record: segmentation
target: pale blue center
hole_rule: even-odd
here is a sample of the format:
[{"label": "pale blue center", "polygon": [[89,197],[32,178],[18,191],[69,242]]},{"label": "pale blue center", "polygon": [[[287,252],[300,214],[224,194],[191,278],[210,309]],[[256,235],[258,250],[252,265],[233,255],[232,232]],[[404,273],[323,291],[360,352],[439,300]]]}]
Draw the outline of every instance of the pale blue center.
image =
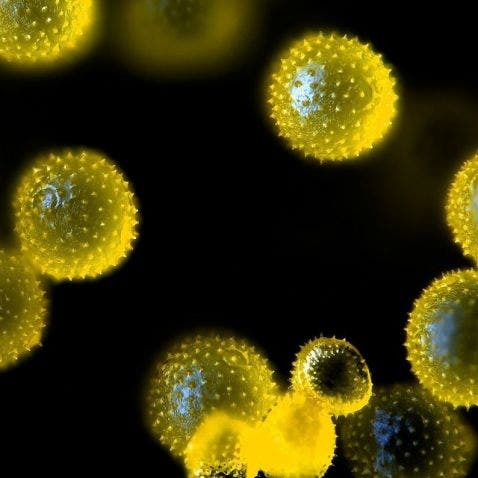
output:
[{"label": "pale blue center", "polygon": [[434,360],[440,360],[445,363],[450,365],[456,360],[454,352],[454,345],[456,341],[457,326],[457,322],[462,322],[464,318],[464,313],[461,307],[454,304],[438,311],[437,311],[435,320],[426,327],[426,335],[424,338],[428,343],[429,353],[429,357]]},{"label": "pale blue center", "polygon": [[292,106],[301,116],[306,117],[321,110],[321,98],[323,94],[320,89],[324,84],[325,68],[321,65],[313,63],[299,70],[291,84],[290,89],[290,94]]},{"label": "pale blue center", "polygon": [[393,452],[393,447],[397,439],[397,436],[401,428],[402,417],[399,415],[393,415],[383,410],[378,409],[375,414],[375,418],[373,422],[373,432],[377,447],[377,453],[375,459],[375,471],[385,478],[393,478],[392,471],[395,466],[395,456]]},{"label": "pale blue center", "polygon": [[204,403],[203,388],[205,384],[205,380],[202,372],[198,367],[190,371],[183,379],[182,381],[174,385],[171,397],[172,414],[179,417],[185,428],[189,428],[195,425],[198,419],[199,413],[204,407]]},{"label": "pale blue center", "polygon": [[44,210],[51,209],[57,209],[61,207],[65,207],[74,197],[73,189],[74,187],[69,179],[62,184],[58,182],[54,181],[46,185],[43,191],[43,197],[41,201],[42,207]]}]

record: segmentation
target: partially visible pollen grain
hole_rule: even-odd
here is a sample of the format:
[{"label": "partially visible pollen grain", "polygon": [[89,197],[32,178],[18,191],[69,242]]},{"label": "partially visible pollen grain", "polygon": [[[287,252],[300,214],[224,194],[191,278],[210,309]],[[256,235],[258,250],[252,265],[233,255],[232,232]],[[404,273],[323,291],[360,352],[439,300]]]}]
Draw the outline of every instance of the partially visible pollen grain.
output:
[{"label": "partially visible pollen grain", "polygon": [[16,364],[18,360],[30,354],[41,342],[42,334],[46,324],[47,302],[43,288],[27,262],[18,254],[0,250],[0,371]]},{"label": "partially visible pollen grain", "polygon": [[241,438],[250,427],[244,422],[233,418],[223,412],[217,411],[206,417],[191,438],[185,450],[185,465],[191,478],[215,478],[221,476],[240,478],[245,478],[245,465],[241,451]]},{"label": "partially visible pollen grain", "polygon": [[317,33],[308,35],[294,42],[280,54],[280,60],[273,66],[269,84],[267,103],[270,115],[279,135],[285,139],[292,149],[298,150],[307,156],[320,160],[330,160],[334,161],[355,158],[378,143],[389,129],[396,112],[397,95],[395,91],[395,80],[379,54],[375,53],[369,45],[363,44],[356,39],[336,34]]},{"label": "partially visible pollen grain", "polygon": [[96,8],[96,0],[1,0],[0,5],[0,57],[9,62],[25,66],[42,65],[57,62],[72,54],[85,44],[93,24]]},{"label": "partially visible pollen grain", "polygon": [[336,440],[335,427],[330,415],[320,407],[314,399],[300,393],[289,393],[283,396],[264,421],[249,431],[243,436],[242,445],[242,452],[247,468],[247,478],[255,478],[261,471],[265,476],[285,478],[302,478],[315,477],[319,478],[325,475],[333,460]]},{"label": "partially visible pollen grain", "polygon": [[212,70],[226,66],[248,50],[252,42],[257,24],[258,0],[125,0],[119,4],[119,17],[120,25],[118,38],[126,60],[133,66],[145,71],[162,75],[193,75],[198,72]]},{"label": "partially visible pollen grain", "polygon": [[429,390],[438,398],[454,405],[468,407],[478,404],[478,287],[478,272],[474,270],[462,270],[448,273],[432,282],[423,292],[415,303],[406,328],[406,346],[412,369],[423,386]]},{"label": "partially visible pollen grain", "polygon": [[374,395],[368,405],[358,412],[343,419],[339,428],[339,434],[345,456],[349,462],[353,474],[358,478],[364,477],[377,478],[402,478],[409,477],[432,478],[464,478],[471,466],[476,448],[476,439],[472,430],[450,406],[439,401],[426,390],[417,385],[396,385],[391,387],[380,387],[374,391]]},{"label": "partially visible pollen grain", "polygon": [[65,150],[39,156],[22,176],[13,201],[15,216],[15,228],[24,254],[39,271],[57,280],[74,280],[96,277],[118,266],[129,255],[137,235],[138,214],[135,197],[128,182],[113,162],[100,153],[92,150]]},{"label": "partially visible pollen grain", "polygon": [[478,152],[472,158],[465,162],[455,177],[449,191],[446,206],[446,213],[447,221],[453,235],[455,242],[461,246],[465,254],[474,260],[478,262]]},{"label": "partially visible pollen grain", "polygon": [[277,401],[277,386],[273,378],[273,372],[267,360],[246,341],[231,336],[209,335],[199,335],[185,338],[171,346],[164,357],[157,362],[147,385],[145,404],[145,413],[147,425],[153,435],[176,456],[182,456],[189,441],[197,428],[207,416],[216,411],[223,411],[233,420],[239,420],[251,425],[262,420]]},{"label": "partially visible pollen grain", "polygon": [[295,391],[309,394],[316,399],[325,410],[334,415],[344,415],[355,412],[367,404],[372,392],[372,383],[370,373],[367,364],[357,349],[347,341],[334,338],[322,337],[318,339],[312,340],[302,347],[293,366],[292,375],[292,386]]}]

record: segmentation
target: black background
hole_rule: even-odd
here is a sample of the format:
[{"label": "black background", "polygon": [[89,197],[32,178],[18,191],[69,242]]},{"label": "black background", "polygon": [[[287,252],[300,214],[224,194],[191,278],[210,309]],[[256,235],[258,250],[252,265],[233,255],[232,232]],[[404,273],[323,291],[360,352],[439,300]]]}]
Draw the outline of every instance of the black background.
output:
[{"label": "black background", "polygon": [[[61,284],[50,289],[51,321],[42,348],[22,364],[0,375],[0,449],[2,465],[68,476],[77,471],[111,476],[129,470],[133,476],[183,476],[183,472],[149,436],[141,422],[140,391],[142,378],[155,354],[178,334],[199,327],[228,328],[255,341],[268,355],[285,379],[300,344],[322,333],[347,338],[359,348],[368,361],[376,384],[411,379],[403,345],[406,317],[421,289],[444,271],[470,265],[451,240],[443,218],[443,201],[450,178],[467,154],[478,146],[478,105],[475,16],[471,7],[454,2],[442,8],[436,3],[420,12],[415,3],[332,2],[296,0],[270,2],[264,15],[262,41],[255,45],[247,61],[228,74],[188,81],[155,80],[130,72],[114,55],[108,34],[88,58],[66,70],[46,75],[24,75],[4,69],[0,72],[0,179],[3,238],[9,242],[11,186],[25,161],[38,151],[49,147],[83,145],[105,151],[120,164],[134,184],[141,206],[141,237],[130,260],[115,274],[95,282]],[[369,159],[337,165],[309,164],[293,154],[276,138],[262,112],[262,77],[270,58],[289,40],[307,31],[325,28],[352,33],[373,44],[394,67],[401,86],[400,119],[390,138]],[[346,467],[340,458],[328,476],[347,477]],[[469,419],[478,423],[472,411]]]}]

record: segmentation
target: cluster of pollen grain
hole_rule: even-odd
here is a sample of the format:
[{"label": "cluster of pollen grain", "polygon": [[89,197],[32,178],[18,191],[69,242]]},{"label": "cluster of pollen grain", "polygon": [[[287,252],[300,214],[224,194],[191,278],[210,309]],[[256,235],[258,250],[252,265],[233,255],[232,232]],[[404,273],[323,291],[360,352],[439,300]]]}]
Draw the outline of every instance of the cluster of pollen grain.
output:
[{"label": "cluster of pollen grain", "polygon": [[292,148],[301,150],[305,155],[321,160],[341,160],[354,158],[380,141],[390,127],[396,112],[395,105],[397,98],[395,91],[395,81],[391,75],[391,70],[384,65],[380,55],[376,54],[369,46],[343,36],[319,33],[310,35],[294,43],[281,55],[280,60],[275,66],[270,81],[268,100],[270,114],[278,130],[279,135],[285,138]]},{"label": "cluster of pollen grain", "polygon": [[39,282],[29,266],[20,256],[0,250],[0,369],[5,369],[15,364],[17,360],[30,353],[32,349],[40,344],[41,339],[46,319],[46,303],[45,294]]},{"label": "cluster of pollen grain", "polygon": [[92,28],[96,9],[95,0],[1,0],[0,5],[0,57],[10,62],[22,65],[47,64],[65,58],[86,43],[86,39]]},{"label": "cluster of pollen grain", "polygon": [[330,415],[317,405],[316,401],[303,394],[293,393],[283,396],[264,421],[243,436],[242,447],[242,454],[247,466],[247,478],[255,478],[259,471],[263,472],[266,476],[276,476],[285,478],[320,477],[324,475],[331,464],[334,456],[336,438],[334,425]]},{"label": "cluster of pollen grain", "polygon": [[453,234],[455,242],[461,246],[466,255],[478,262],[478,154],[475,154],[471,159],[467,161],[456,175],[449,191],[446,207],[447,219],[448,224]]},{"label": "cluster of pollen grain", "polygon": [[197,336],[184,339],[171,347],[165,358],[157,364],[150,379],[146,395],[146,420],[151,431],[174,455],[181,456],[190,438],[203,419],[215,410],[220,410],[230,415],[231,418],[251,423],[262,420],[277,400],[277,386],[272,378],[273,372],[265,358],[246,342],[232,337],[206,336]]},{"label": "cluster of pollen grain", "polygon": [[360,411],[344,419],[340,431],[340,435],[345,455],[351,465],[353,474],[358,477],[366,476],[374,478],[398,478],[416,476],[421,478],[452,477],[456,478],[465,477],[470,466],[475,444],[474,435],[458,414],[446,404],[438,401],[428,392],[418,386],[397,385],[376,390],[368,405]]},{"label": "cluster of pollen grain", "polygon": [[195,432],[189,442],[184,453],[186,467],[191,477],[200,478],[213,478],[219,476],[225,476],[236,478],[245,478],[245,464],[241,452],[241,438],[247,431],[249,427],[245,422],[235,419],[222,412],[215,412],[204,419]]},{"label": "cluster of pollen grain", "polygon": [[426,288],[415,304],[406,329],[407,335],[406,344],[409,360],[415,373],[422,384],[440,399],[457,406],[465,406],[478,405],[478,350],[476,346],[478,338],[478,272],[473,270],[463,270],[446,274]]},{"label": "cluster of pollen grain", "polygon": [[14,199],[15,227],[21,243],[22,251],[41,272],[57,280],[74,279],[97,276],[117,266],[132,249],[132,243],[136,237],[137,217],[136,201],[129,185],[114,163],[99,153],[89,150],[67,151],[40,156],[26,172],[22,178]]},{"label": "cluster of pollen grain", "polygon": [[176,73],[193,73],[198,70],[219,67],[233,59],[249,43],[257,16],[257,0],[137,0],[133,2],[126,0],[120,14],[122,26],[120,40],[129,59],[142,69],[163,74]]},{"label": "cluster of pollen grain", "polygon": [[343,415],[357,411],[367,404],[372,392],[372,384],[369,370],[367,364],[357,349],[345,340],[323,337],[311,341],[301,348],[293,367],[292,376],[292,386],[295,391],[307,393],[314,397],[324,409],[335,415]]}]

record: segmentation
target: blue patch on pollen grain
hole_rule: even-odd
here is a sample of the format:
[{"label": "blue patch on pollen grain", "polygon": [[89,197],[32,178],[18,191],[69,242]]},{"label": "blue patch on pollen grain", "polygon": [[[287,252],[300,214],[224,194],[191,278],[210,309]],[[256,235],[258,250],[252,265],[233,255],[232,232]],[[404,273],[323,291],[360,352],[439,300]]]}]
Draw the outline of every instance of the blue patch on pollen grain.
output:
[{"label": "blue patch on pollen grain", "polygon": [[453,346],[455,337],[457,320],[461,320],[463,317],[463,310],[455,305],[447,308],[436,313],[436,320],[427,326],[427,334],[428,342],[430,345],[430,358],[435,359],[446,359],[445,361],[449,363],[453,356]]},{"label": "blue patch on pollen grain", "polygon": [[375,471],[385,478],[391,478],[395,460],[395,455],[391,450],[395,443],[397,436],[401,429],[402,419],[401,415],[393,415],[383,410],[378,409],[375,414],[375,418],[373,424],[373,430],[374,436],[377,446],[377,454],[375,460]]},{"label": "blue patch on pollen grain", "polygon": [[48,191],[47,191],[42,202],[43,208],[45,209],[49,209],[51,206],[53,202],[53,193]]},{"label": "blue patch on pollen grain", "polygon": [[43,191],[42,206],[43,209],[50,209],[55,208],[64,207],[74,198],[73,189],[74,187],[69,179],[62,184],[55,182],[46,185]]},{"label": "blue patch on pollen grain", "polygon": [[310,64],[299,70],[290,87],[290,94],[293,108],[303,117],[307,117],[321,109],[321,105],[319,101],[320,95],[320,88],[324,80],[324,67],[316,64]]},{"label": "blue patch on pollen grain", "polygon": [[181,382],[174,385],[172,396],[172,406],[173,414],[180,416],[187,426],[197,419],[197,411],[203,409],[203,386],[206,384],[204,378],[200,369],[194,369],[188,374],[187,374]]}]

